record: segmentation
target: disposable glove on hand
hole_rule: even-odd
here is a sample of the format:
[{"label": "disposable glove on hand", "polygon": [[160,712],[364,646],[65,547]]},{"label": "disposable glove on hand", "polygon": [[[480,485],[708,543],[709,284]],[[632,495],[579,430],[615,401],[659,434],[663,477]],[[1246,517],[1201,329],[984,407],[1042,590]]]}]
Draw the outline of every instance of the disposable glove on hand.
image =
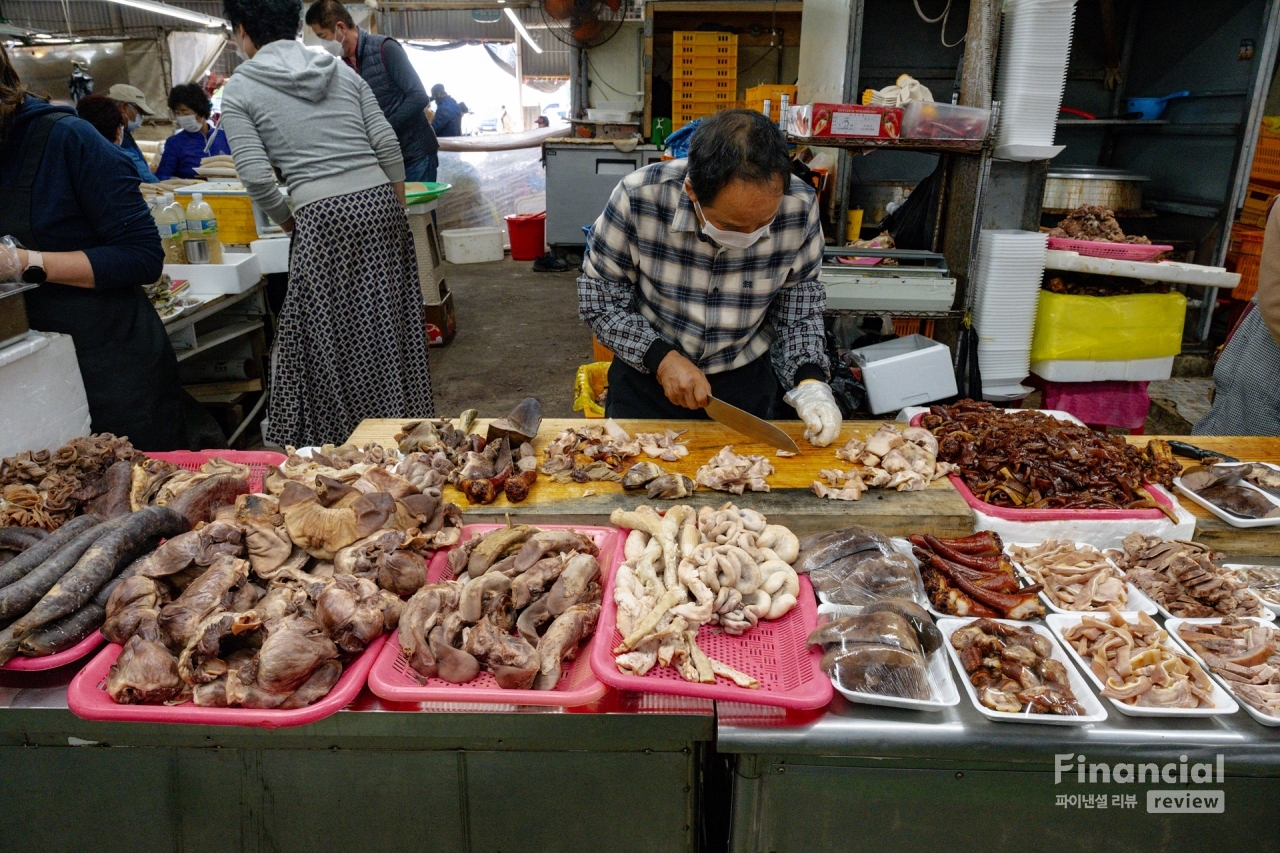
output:
[{"label": "disposable glove on hand", "polygon": [[0,239],[0,282],[20,281],[22,270],[22,265],[20,261],[17,246],[12,237],[7,236]]},{"label": "disposable glove on hand", "polygon": [[814,447],[827,447],[838,437],[842,422],[842,416],[829,385],[815,380],[808,380],[798,385],[784,396],[784,401],[795,408],[806,426],[804,435]]}]

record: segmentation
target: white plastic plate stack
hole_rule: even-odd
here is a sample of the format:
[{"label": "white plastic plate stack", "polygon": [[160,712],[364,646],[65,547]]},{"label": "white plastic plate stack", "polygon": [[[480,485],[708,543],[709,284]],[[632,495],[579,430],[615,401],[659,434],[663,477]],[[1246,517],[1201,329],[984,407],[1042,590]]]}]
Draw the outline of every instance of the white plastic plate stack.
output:
[{"label": "white plastic plate stack", "polygon": [[979,239],[977,270],[973,284],[974,288],[973,323],[979,339],[978,350],[984,397],[991,399],[1025,396],[1031,390],[1019,384],[1028,374],[1033,329],[1044,268],[1047,240],[1043,233],[1012,230],[983,230]]},{"label": "white plastic plate stack", "polygon": [[1052,158],[1064,148],[1053,144],[1065,83],[1074,22],[1075,0],[1006,0],[1003,15],[1003,31],[1000,43],[997,94],[1001,104],[995,156],[1002,159],[1026,161]]}]

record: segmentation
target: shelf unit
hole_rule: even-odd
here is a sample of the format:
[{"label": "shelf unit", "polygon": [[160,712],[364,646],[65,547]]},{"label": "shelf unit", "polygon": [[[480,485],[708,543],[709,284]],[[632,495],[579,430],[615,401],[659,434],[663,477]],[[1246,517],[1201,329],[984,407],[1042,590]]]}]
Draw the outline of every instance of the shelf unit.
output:
[{"label": "shelf unit", "polygon": [[901,151],[943,154],[947,153],[980,155],[991,150],[991,139],[977,140],[885,139],[861,137],[804,137],[789,135],[787,140],[793,144],[863,151]]}]

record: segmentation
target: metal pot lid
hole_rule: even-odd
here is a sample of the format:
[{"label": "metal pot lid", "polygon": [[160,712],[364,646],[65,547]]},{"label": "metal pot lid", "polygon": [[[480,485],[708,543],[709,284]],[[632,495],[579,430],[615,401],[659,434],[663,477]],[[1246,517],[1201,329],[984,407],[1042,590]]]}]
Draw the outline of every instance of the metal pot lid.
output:
[{"label": "metal pot lid", "polygon": [[1119,169],[1092,166],[1076,165],[1064,165],[1051,167],[1046,174],[1048,178],[1087,180],[1134,181],[1150,181],[1149,177]]}]

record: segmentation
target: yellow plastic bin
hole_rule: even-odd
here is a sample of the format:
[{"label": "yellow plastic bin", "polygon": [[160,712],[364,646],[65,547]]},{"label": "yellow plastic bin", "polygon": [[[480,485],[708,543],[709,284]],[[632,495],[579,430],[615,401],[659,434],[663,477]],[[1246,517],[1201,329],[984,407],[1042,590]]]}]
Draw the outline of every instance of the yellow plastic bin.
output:
[{"label": "yellow plastic bin", "polygon": [[602,418],[606,415],[604,408],[598,401],[603,400],[608,386],[608,373],[610,362],[603,361],[583,365],[578,368],[575,378],[575,399],[573,405],[574,411],[582,411],[585,418]]},{"label": "yellow plastic bin", "polygon": [[1176,291],[1164,294],[1137,294],[1101,297],[1063,294],[1041,291],[1039,298],[1030,362],[1061,360],[1126,361],[1174,356],[1181,352],[1183,326],[1186,313],[1186,297]]}]

